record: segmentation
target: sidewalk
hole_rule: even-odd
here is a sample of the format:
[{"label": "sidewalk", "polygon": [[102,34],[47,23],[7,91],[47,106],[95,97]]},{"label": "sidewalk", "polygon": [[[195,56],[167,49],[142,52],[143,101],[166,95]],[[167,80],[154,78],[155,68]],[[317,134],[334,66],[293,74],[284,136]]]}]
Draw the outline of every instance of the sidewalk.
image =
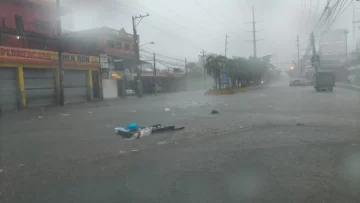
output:
[{"label": "sidewalk", "polygon": [[336,87],[339,87],[348,89],[358,91],[360,91],[360,86],[350,84],[344,83],[336,83]]}]

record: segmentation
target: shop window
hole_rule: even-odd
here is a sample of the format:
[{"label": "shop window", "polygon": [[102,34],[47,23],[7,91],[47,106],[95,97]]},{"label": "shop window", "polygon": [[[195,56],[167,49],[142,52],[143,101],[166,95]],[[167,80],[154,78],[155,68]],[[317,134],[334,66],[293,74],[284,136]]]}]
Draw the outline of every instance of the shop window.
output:
[{"label": "shop window", "polygon": [[122,49],[122,43],[120,42],[116,42],[116,48],[118,49]]},{"label": "shop window", "polygon": [[107,46],[110,48],[115,48],[115,44],[113,40],[107,40]]},{"label": "shop window", "polygon": [[49,28],[51,27],[49,22],[44,21],[40,20],[35,20],[32,24],[33,26],[36,30],[37,31],[45,32],[51,29]]},{"label": "shop window", "polygon": [[24,28],[22,16],[17,16],[16,14],[15,18],[15,22],[17,31],[21,33],[25,32],[24,31]]}]

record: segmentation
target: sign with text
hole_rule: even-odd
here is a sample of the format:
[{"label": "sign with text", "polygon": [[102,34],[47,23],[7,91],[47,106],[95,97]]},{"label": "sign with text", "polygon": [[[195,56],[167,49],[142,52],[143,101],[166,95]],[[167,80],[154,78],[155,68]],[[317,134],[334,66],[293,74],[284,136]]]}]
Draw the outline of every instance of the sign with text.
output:
[{"label": "sign with text", "polygon": [[[3,46],[0,46],[0,61],[11,62],[31,63],[48,64],[58,64],[58,52],[41,50],[31,49],[16,48]],[[90,56],[73,54],[63,53],[62,58],[63,56],[64,65],[87,66],[100,66],[100,56]]]},{"label": "sign with text", "polygon": [[226,70],[225,69],[222,73],[221,82],[221,84],[229,84],[229,72]]},{"label": "sign with text", "polygon": [[59,58],[56,52],[47,51],[39,50],[28,49],[16,48],[0,46],[0,58],[8,59],[10,61],[28,62],[33,61],[49,61],[47,62],[55,61]]},{"label": "sign with text", "polygon": [[100,58],[97,56],[92,56],[80,55],[64,53],[62,56],[64,62],[71,62],[77,64],[93,64],[100,65]]}]

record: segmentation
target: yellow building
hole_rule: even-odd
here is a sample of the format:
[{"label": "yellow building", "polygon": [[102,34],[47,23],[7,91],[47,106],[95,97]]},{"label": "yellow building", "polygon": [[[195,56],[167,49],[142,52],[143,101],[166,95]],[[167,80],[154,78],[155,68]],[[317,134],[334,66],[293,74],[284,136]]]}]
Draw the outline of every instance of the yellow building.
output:
[{"label": "yellow building", "polygon": [[100,79],[99,75],[100,67],[100,61],[99,56],[92,56],[78,55],[65,53],[62,55],[63,59],[63,69],[62,73],[58,73],[58,53],[50,51],[17,48],[0,46],[0,109],[11,109],[51,105],[55,105],[59,103],[60,78],[60,74],[63,74],[63,83],[65,103],[78,102],[101,98],[100,87]]}]

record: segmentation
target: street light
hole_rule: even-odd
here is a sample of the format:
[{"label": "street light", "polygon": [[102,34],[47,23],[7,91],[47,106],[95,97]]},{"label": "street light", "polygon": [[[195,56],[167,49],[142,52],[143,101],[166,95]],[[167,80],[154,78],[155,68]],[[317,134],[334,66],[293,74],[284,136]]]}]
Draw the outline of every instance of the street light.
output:
[{"label": "street light", "polygon": [[140,46],[139,48],[144,46],[148,44],[155,44],[155,42],[148,42],[146,43],[145,43],[141,45]]}]

